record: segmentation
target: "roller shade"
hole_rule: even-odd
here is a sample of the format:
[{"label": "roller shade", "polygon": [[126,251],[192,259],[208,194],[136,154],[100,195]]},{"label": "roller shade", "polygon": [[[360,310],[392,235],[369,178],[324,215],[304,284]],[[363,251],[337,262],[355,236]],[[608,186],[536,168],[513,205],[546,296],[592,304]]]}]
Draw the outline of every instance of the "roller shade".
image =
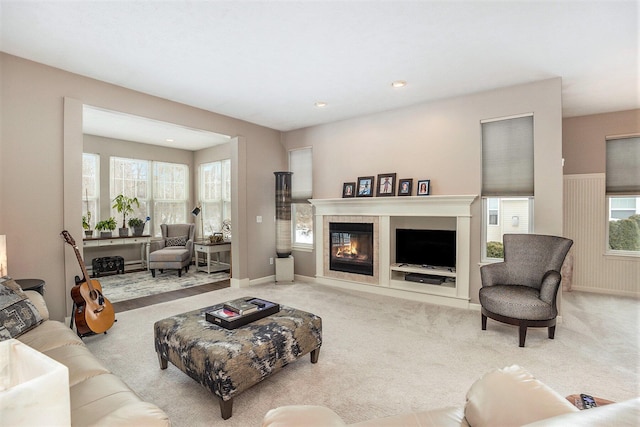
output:
[{"label": "roller shade", "polygon": [[293,172],[292,181],[292,202],[297,203],[306,203],[308,199],[312,198],[312,192],[313,188],[312,183],[312,148],[304,148],[289,151],[289,170]]},{"label": "roller shade", "polygon": [[534,196],[534,150],[533,127],[533,115],[482,123],[482,196]]},{"label": "roller shade", "polygon": [[606,193],[609,195],[636,195],[640,194],[640,137],[628,137],[630,138],[610,139],[606,141]]}]

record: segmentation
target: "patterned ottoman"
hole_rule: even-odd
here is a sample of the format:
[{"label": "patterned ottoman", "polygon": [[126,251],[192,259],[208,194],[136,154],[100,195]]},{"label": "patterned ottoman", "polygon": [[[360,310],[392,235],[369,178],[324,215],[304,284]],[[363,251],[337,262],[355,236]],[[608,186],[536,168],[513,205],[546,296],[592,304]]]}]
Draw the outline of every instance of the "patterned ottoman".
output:
[{"label": "patterned ottoman", "polygon": [[209,322],[205,318],[205,312],[220,308],[221,304],[181,314],[158,321],[154,324],[155,347],[159,360],[161,369],[166,369],[169,361],[192,378],[210,390],[219,400],[222,419],[231,418],[233,398],[243,391],[258,383],[309,352],[312,364],[317,362],[322,341],[322,323],[321,318],[313,314],[281,305],[279,312],[235,329],[229,330]]}]

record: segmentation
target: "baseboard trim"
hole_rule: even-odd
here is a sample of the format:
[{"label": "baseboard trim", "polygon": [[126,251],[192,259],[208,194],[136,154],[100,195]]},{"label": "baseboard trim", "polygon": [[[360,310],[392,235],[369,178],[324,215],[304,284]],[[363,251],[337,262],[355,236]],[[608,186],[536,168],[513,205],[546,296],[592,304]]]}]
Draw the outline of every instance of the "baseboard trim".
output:
[{"label": "baseboard trim", "polygon": [[594,288],[578,286],[573,285],[570,290],[563,292],[574,292],[572,291],[584,292],[601,294],[617,296],[630,297],[640,299],[640,292],[620,291],[615,290],[600,288]]}]

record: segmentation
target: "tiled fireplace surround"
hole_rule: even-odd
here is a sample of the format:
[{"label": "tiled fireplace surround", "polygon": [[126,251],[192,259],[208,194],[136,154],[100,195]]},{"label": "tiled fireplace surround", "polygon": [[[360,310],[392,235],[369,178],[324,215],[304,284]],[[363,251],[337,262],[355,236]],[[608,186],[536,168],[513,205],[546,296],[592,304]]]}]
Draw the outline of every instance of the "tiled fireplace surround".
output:
[{"label": "tiled fireplace surround", "polygon": [[[463,308],[469,308],[470,221],[471,215],[471,204],[477,196],[473,195],[457,196],[395,197],[327,199],[316,199],[310,200],[315,209],[316,236],[323,237],[317,239],[315,244],[316,262],[316,283],[345,288]],[[398,266],[395,262],[395,228],[423,228],[456,229],[456,273],[440,272],[444,275],[455,279],[449,286],[431,285],[412,282],[403,280],[404,274],[410,272],[433,274],[433,270],[414,270]],[[349,223],[372,223],[374,231],[374,269],[373,276],[333,271],[329,267],[329,224],[338,222]]]}]

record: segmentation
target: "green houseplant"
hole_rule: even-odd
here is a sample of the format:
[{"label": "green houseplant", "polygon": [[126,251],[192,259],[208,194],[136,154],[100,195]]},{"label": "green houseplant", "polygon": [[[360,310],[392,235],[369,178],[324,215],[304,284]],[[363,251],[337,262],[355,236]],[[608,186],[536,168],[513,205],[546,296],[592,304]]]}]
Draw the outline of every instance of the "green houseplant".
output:
[{"label": "green houseplant", "polygon": [[114,203],[112,207],[116,209],[119,214],[120,212],[123,216],[122,226],[119,230],[119,234],[122,238],[128,236],[128,229],[126,226],[126,216],[134,212],[133,204],[139,207],[139,202],[136,196],[132,198],[121,194],[114,198]]},{"label": "green houseplant", "polygon": [[82,216],[82,226],[85,231],[85,237],[88,238],[92,237],[93,233],[93,230],[91,230],[91,223],[90,225],[91,219],[91,213],[92,212],[88,211],[86,216]]},{"label": "green houseplant", "polygon": [[[134,237],[135,236],[140,236],[143,234],[146,221],[143,220],[139,218],[130,218],[128,222],[128,225],[132,228]],[[148,217],[147,220],[149,219]]]},{"label": "green houseplant", "polygon": [[116,229],[117,225],[116,221],[114,217],[110,217],[109,219],[100,221],[96,224],[96,229],[100,231],[100,237],[104,238],[105,237],[107,238],[112,237],[112,232]]}]

